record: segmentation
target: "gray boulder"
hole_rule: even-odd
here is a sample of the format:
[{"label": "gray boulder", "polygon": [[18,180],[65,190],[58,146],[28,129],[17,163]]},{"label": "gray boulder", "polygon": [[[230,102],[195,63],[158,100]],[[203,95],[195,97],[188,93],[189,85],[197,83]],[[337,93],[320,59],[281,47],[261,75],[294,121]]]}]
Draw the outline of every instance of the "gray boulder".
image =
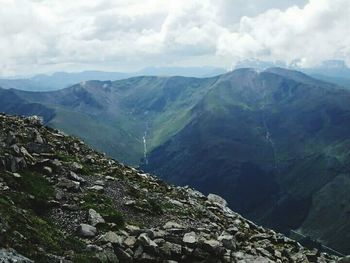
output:
[{"label": "gray boulder", "polygon": [[94,237],[97,233],[97,229],[93,226],[86,224],[82,224],[78,227],[78,231],[80,235],[80,236],[85,237]]},{"label": "gray boulder", "polygon": [[98,240],[99,243],[105,243],[120,244],[118,245],[122,244],[123,240],[123,238],[115,233],[111,231],[108,232],[101,236]]},{"label": "gray boulder", "polygon": [[207,198],[208,198],[209,201],[215,204],[225,207],[227,206],[227,201],[223,198],[218,195],[214,194],[209,194]]},{"label": "gray boulder", "polygon": [[105,223],[105,221],[102,216],[93,209],[89,209],[88,213],[89,215],[89,221],[92,226],[95,226],[100,223]]},{"label": "gray boulder", "polygon": [[165,229],[181,229],[184,227],[176,222],[172,221],[168,221],[163,227]]},{"label": "gray boulder", "polygon": [[86,181],[86,180],[79,176],[75,173],[71,171],[69,173],[69,177],[70,179],[81,183],[85,183]]},{"label": "gray boulder", "polygon": [[233,236],[228,234],[223,234],[218,237],[218,240],[222,242],[225,248],[230,250],[234,250],[236,249],[236,245],[235,240]]},{"label": "gray boulder", "polygon": [[187,245],[192,245],[196,243],[198,241],[197,236],[195,232],[188,232],[190,233],[186,233],[183,237],[183,242]]}]

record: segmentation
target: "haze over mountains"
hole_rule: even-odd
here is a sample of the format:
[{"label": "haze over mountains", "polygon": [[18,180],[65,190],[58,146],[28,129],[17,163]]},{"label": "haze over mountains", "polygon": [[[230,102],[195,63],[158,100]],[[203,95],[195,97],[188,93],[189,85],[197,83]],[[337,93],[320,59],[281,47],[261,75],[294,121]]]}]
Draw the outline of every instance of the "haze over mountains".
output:
[{"label": "haze over mountains", "polygon": [[70,73],[64,72],[57,72],[50,75],[43,74],[32,76],[34,77],[22,78],[0,79],[0,87],[7,89],[11,88],[16,89],[32,91],[48,91],[62,89],[83,81],[94,80],[116,80],[123,79],[134,76],[155,76],[176,76],[199,77],[208,77],[218,75],[227,71],[222,68],[206,66],[208,67],[150,67],[134,72],[115,72],[93,71],[74,72]]},{"label": "haze over mountains", "polygon": [[49,126],[59,128],[70,134],[81,137],[93,146],[120,160],[156,174],[170,182],[182,185],[189,184],[204,192],[215,192],[225,197],[232,208],[255,221],[284,232],[294,229],[342,252],[350,252],[350,223],[347,219],[350,205],[349,151],[350,137],[350,92],[338,86],[312,78],[302,73],[278,68],[271,68],[261,72],[246,68],[209,78],[144,76],[114,81],[87,81],[62,90],[47,92],[32,92],[0,89],[0,110],[11,114],[42,115]]},{"label": "haze over mountains", "polygon": [[[5,78],[0,79],[0,87],[7,89],[11,88],[15,89],[31,91],[47,91],[63,89],[83,81],[96,80],[104,81],[109,80],[117,80],[124,79],[136,76],[172,76],[195,77],[199,78],[216,76],[228,72],[224,68],[206,66],[202,67],[150,67],[134,72],[112,72],[98,71],[66,72],[58,72],[51,74],[41,74],[25,78],[21,77],[7,79]],[[350,70],[347,66],[344,61],[338,60],[332,60],[323,62],[320,66],[308,68],[301,68],[292,64],[289,66],[282,62],[266,62],[258,60],[242,60],[236,64],[235,68],[255,68],[261,70],[273,67],[282,67],[303,72],[318,79],[333,83],[346,88],[350,88]]]},{"label": "haze over mountains", "polygon": [[281,67],[288,68],[292,70],[297,70],[321,80],[329,82],[334,83],[343,87],[348,88],[350,87],[350,69],[343,60],[330,60],[324,61],[318,66],[304,68],[299,66],[298,65],[296,60],[296,64],[292,63],[288,65],[284,61],[274,62],[270,62],[253,59],[248,60],[242,60],[236,64],[236,68],[248,67],[255,68],[262,70],[272,67]]}]

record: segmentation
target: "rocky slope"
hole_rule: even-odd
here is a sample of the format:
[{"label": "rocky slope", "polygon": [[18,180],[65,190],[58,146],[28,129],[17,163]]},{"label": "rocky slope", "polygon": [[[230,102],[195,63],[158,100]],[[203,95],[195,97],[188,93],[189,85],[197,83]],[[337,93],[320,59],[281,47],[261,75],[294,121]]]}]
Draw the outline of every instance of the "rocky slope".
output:
[{"label": "rocky slope", "polygon": [[157,178],[117,162],[91,149],[78,139],[64,135],[59,131],[44,127],[38,118],[33,117],[25,118],[15,117],[1,114],[0,122],[0,262],[7,262],[178,262],[336,262],[338,258],[313,250],[307,250],[295,241],[273,231],[258,226],[242,217],[228,208],[224,199],[212,194],[205,196],[199,192],[187,187],[176,187],[168,185]]}]

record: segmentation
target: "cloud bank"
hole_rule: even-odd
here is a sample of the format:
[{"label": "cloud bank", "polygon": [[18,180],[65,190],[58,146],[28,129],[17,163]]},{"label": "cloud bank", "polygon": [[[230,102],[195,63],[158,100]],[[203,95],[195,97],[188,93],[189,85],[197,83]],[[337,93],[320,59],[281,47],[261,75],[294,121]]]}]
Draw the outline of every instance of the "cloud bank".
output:
[{"label": "cloud bank", "polygon": [[147,66],[180,65],[185,66],[211,65],[227,67],[242,59],[259,59],[271,61],[284,61],[289,64],[293,63],[305,67],[316,65],[326,59],[342,59],[350,63],[350,35],[347,30],[350,23],[350,0],[301,0],[297,1],[285,0],[168,0],[74,0],[0,0],[0,51],[0,75],[29,74],[42,71],[75,70],[93,68],[113,70],[132,70]]}]

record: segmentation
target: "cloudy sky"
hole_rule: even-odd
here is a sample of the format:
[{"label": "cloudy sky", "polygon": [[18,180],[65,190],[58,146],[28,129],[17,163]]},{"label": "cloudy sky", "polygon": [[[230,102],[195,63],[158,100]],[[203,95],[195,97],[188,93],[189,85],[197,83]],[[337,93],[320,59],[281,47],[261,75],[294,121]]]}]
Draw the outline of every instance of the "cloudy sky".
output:
[{"label": "cloudy sky", "polygon": [[62,71],[77,71],[91,69],[115,71],[131,71],[150,66],[217,66],[230,68],[238,61],[246,59],[255,59],[293,63],[306,67],[316,65],[324,60],[335,59],[344,59],[349,65],[350,59],[350,0],[344,0],[73,0],[0,0],[0,76],[23,75],[45,72]]}]

